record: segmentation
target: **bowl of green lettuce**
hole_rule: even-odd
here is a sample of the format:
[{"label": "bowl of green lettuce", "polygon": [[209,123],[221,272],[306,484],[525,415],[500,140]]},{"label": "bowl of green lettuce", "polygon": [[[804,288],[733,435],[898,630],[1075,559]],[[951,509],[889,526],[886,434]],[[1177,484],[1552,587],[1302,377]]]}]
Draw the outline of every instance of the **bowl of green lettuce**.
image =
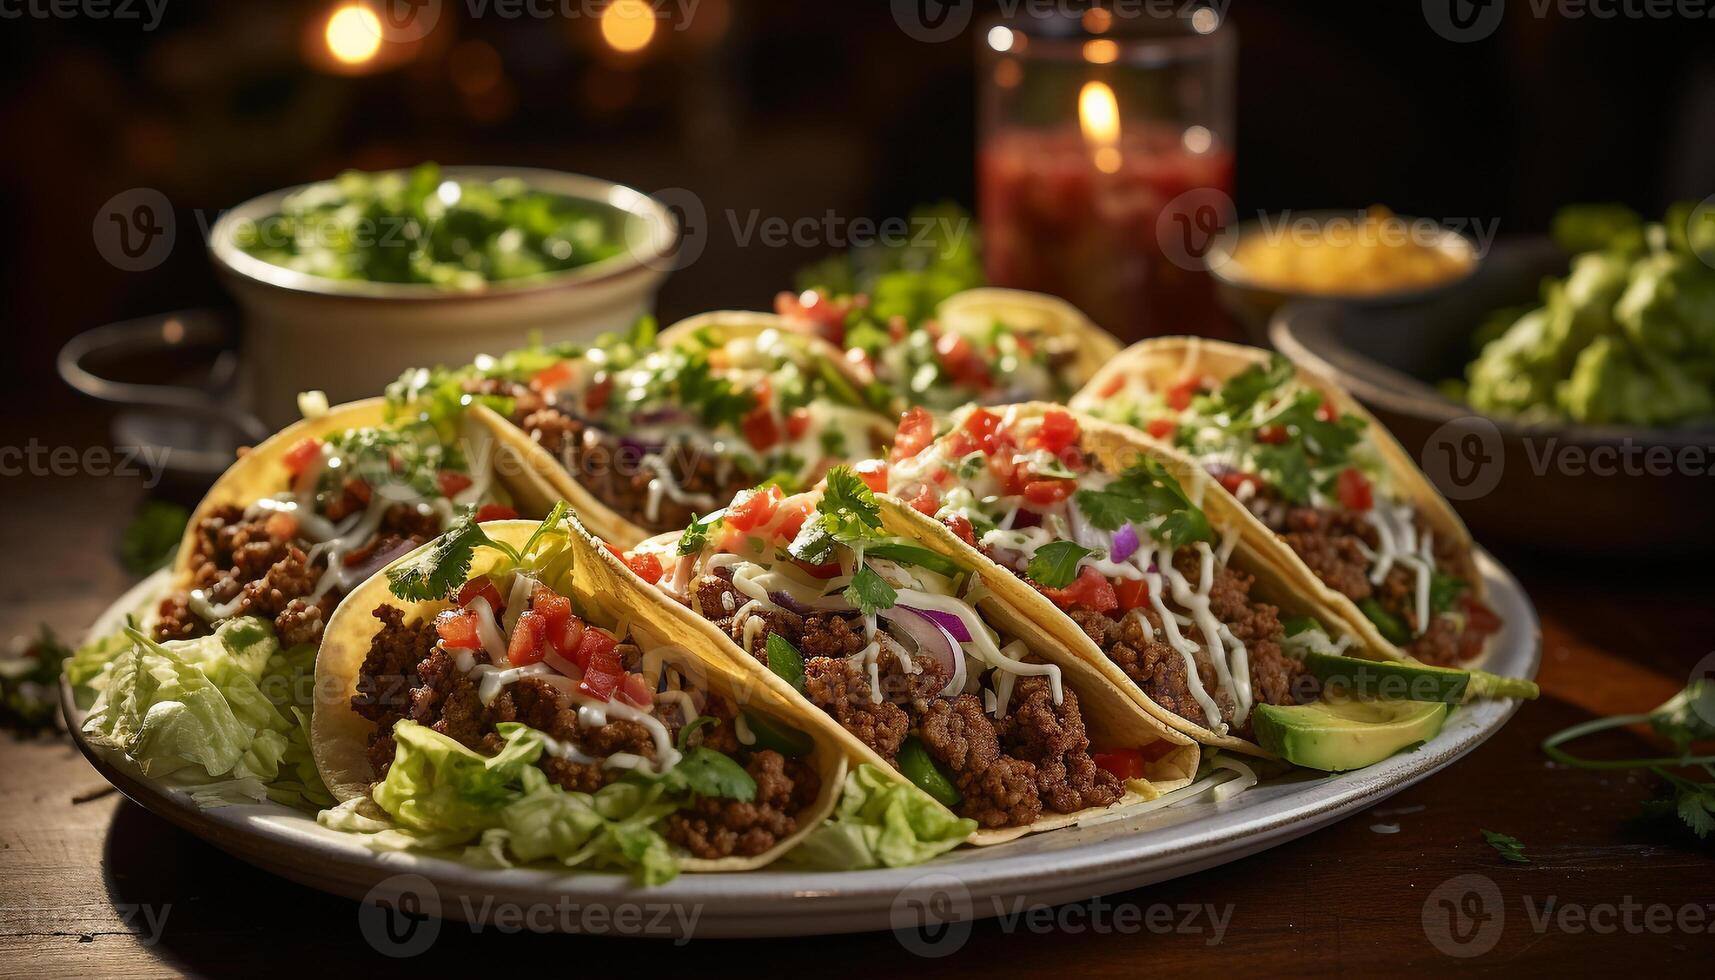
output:
[{"label": "bowl of green lettuce", "polygon": [[680,227],[662,203],[625,185],[576,174],[519,167],[448,166],[425,163],[409,169],[372,173],[349,171],[330,179],[268,193],[229,210],[211,227],[209,248],[215,265],[244,312],[245,378],[255,410],[268,422],[290,422],[298,391],[322,388],[337,402],[373,394],[410,364],[467,362],[482,352],[518,348],[534,339],[580,341],[627,326],[652,310],[655,293],[674,262]]}]

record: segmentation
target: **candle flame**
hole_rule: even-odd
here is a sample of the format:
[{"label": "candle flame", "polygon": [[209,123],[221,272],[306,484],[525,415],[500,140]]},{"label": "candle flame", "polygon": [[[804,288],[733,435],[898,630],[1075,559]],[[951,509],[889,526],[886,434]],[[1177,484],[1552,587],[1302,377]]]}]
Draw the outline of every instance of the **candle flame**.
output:
[{"label": "candle flame", "polygon": [[1120,120],[1116,97],[1111,87],[1104,82],[1090,81],[1082,87],[1079,98],[1079,122],[1085,141],[1091,147],[1093,160],[1097,169],[1105,173],[1116,173],[1120,169],[1121,155],[1117,145],[1120,132]]}]

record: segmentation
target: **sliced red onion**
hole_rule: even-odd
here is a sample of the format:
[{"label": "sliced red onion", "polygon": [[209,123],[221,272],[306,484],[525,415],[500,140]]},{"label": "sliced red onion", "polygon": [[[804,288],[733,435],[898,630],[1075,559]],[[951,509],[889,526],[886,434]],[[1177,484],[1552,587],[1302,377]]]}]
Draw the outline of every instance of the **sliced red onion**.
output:
[{"label": "sliced red onion", "polygon": [[1110,551],[1110,560],[1117,562],[1123,562],[1136,552],[1140,544],[1138,535],[1132,524],[1127,521],[1113,536]]},{"label": "sliced red onion", "polygon": [[544,654],[543,661],[561,674],[574,680],[582,679],[583,671],[577,667],[575,663],[562,656],[550,646]]},{"label": "sliced red onion", "polygon": [[942,629],[959,642],[971,642],[972,638],[968,628],[961,617],[944,611],[902,605],[900,608],[904,608],[932,620]]},{"label": "sliced red onion", "polygon": [[776,590],[768,593],[768,599],[776,605],[802,616],[806,616],[821,612],[841,612],[851,610],[851,604],[838,592],[807,601],[798,598],[785,590]]},{"label": "sliced red onion", "polygon": [[358,584],[365,581],[393,561],[413,550],[415,546],[408,538],[398,542],[389,547],[378,549],[359,565],[342,569],[340,577],[343,583],[351,583],[344,590],[348,592]]},{"label": "sliced red onion", "polygon": [[939,621],[922,610],[900,605],[878,611],[878,615],[902,629],[916,644],[918,653],[932,658],[944,668],[950,680],[963,676],[963,650],[950,634],[940,626]]}]

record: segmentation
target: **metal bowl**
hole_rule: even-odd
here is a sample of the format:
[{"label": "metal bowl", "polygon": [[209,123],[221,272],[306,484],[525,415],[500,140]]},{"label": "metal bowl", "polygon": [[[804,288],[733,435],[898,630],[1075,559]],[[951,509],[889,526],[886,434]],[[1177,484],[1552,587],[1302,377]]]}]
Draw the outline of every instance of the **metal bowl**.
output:
[{"label": "metal bowl", "polygon": [[1600,427],[1561,423],[1531,423],[1485,416],[1443,395],[1434,385],[1443,379],[1460,377],[1473,354],[1470,334],[1491,310],[1535,301],[1543,278],[1566,273],[1567,257],[1548,239],[1526,239],[1498,245],[1478,272],[1439,296],[1410,306],[1295,301],[1278,310],[1269,327],[1269,341],[1290,359],[1345,386],[1389,427],[1482,540],[1507,541],[1561,554],[1668,556],[1703,551],[1715,543],[1715,430]]}]

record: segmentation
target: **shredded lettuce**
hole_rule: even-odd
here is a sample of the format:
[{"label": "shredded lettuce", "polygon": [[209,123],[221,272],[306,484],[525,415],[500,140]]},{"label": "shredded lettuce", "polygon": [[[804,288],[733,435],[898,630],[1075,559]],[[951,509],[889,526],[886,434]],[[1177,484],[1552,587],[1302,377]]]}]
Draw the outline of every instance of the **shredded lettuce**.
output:
[{"label": "shredded lettuce", "polygon": [[629,870],[642,884],[661,884],[679,873],[678,859],[655,825],[685,802],[670,780],[645,778],[616,781],[592,794],[567,791],[550,782],[535,764],[547,739],[541,732],[516,723],[500,723],[495,729],[507,743],[496,756],[482,756],[448,737],[408,720],[395,725],[396,757],[385,778],[374,787],[370,797],[389,819],[376,819],[356,803],[323,812],[319,822],[333,829],[371,835],[371,844],[384,849],[440,849],[466,844],[465,857],[477,863],[503,867],[549,859],[570,866]]},{"label": "shredded lettuce", "polygon": [[191,795],[206,806],[268,798],[289,806],[315,810],[332,802],[314,767],[308,740],[308,709],[315,651],[311,645],[282,650],[269,624],[253,617],[239,617],[222,624],[212,636],[160,644],[133,627],[75,653],[66,670],[75,684],[81,679],[97,694],[82,730],[93,744],[120,751],[148,777],[198,789]]},{"label": "shredded lettuce", "polygon": [[783,858],[788,862],[820,870],[848,870],[915,865],[959,846],[978,828],[974,820],[956,817],[915,786],[903,783],[871,764],[858,765],[848,774],[836,812]]}]

